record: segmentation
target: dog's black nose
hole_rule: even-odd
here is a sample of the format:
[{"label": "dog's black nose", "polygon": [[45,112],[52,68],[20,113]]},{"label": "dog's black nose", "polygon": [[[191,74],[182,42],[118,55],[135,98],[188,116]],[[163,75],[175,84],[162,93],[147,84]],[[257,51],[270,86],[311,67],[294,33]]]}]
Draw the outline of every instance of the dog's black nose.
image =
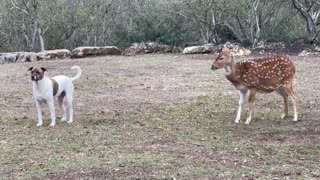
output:
[{"label": "dog's black nose", "polygon": [[31,80],[34,81],[36,81],[37,77],[36,79],[36,76],[31,76]]}]

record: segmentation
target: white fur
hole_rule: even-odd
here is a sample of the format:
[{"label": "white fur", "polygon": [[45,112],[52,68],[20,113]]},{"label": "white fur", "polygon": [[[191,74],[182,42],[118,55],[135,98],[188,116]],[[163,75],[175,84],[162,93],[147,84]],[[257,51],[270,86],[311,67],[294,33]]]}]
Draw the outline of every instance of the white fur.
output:
[{"label": "white fur", "polygon": [[240,122],[242,107],[243,106],[246,94],[247,91],[245,90],[241,91],[239,91],[239,97],[240,95],[239,101],[239,105],[237,113],[237,117],[236,118],[235,123],[239,123]]},{"label": "white fur", "polygon": [[[51,79],[55,79],[58,84],[58,91],[55,96],[53,96],[53,89],[52,80],[50,79],[46,76],[44,76],[42,80],[37,81],[33,81],[33,95],[36,101],[36,105],[38,113],[38,122],[37,126],[42,126],[43,122],[42,117],[42,109],[41,105],[45,102],[48,104],[51,116],[51,122],[50,126],[55,126],[56,122],[54,103],[54,97],[55,97],[59,97],[63,91],[64,92],[66,93],[66,96],[69,113],[69,119],[68,123],[72,123],[73,121],[73,110],[72,101],[73,93],[74,89],[72,81],[80,78],[82,73],[82,69],[78,66],[74,66],[70,69],[77,69],[77,75],[74,77],[70,78],[66,76],[62,75],[56,76]],[[64,112],[63,116],[62,121],[66,121],[66,106],[65,108],[63,104],[62,107]]]},{"label": "white fur", "polygon": [[225,66],[224,69],[225,70],[225,74],[226,76],[230,76],[232,74],[232,70],[230,66]]}]

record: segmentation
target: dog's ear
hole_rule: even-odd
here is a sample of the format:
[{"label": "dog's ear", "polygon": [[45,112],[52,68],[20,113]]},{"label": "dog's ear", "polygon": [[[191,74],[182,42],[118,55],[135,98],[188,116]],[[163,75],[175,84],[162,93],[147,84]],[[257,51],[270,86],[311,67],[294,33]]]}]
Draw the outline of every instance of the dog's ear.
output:
[{"label": "dog's ear", "polygon": [[32,67],[31,67],[27,70],[30,71],[34,68]]},{"label": "dog's ear", "polygon": [[41,66],[41,69],[43,72],[47,71],[46,68],[42,67]]}]

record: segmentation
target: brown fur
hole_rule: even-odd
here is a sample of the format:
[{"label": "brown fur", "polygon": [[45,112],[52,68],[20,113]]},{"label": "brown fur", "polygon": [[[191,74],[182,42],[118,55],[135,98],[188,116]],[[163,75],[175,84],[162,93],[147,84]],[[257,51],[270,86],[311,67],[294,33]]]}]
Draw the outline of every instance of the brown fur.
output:
[{"label": "brown fur", "polygon": [[57,81],[51,78],[50,78],[52,81],[53,91],[53,95],[54,97],[57,93],[59,89],[59,85],[58,85]]},{"label": "brown fur", "polygon": [[277,56],[271,57],[253,60],[245,61],[240,62],[235,65],[239,72],[232,77],[227,77],[232,83],[239,82],[249,88],[256,88],[260,92],[270,92],[274,91],[281,86],[285,86],[292,83],[294,77],[295,71],[295,66],[289,58],[284,56],[279,55]]}]

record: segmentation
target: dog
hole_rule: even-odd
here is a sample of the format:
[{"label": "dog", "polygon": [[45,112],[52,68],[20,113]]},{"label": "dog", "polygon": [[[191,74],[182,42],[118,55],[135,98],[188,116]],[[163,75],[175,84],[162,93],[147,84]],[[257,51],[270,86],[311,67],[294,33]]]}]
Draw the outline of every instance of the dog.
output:
[{"label": "dog", "polygon": [[[63,109],[63,116],[61,121],[67,121],[67,115],[66,108],[67,108],[69,112],[69,119],[68,123],[73,123],[73,104],[72,106],[74,87],[72,82],[80,78],[82,74],[82,69],[78,66],[74,66],[70,68],[77,70],[77,75],[74,77],[69,78],[69,77],[62,75],[56,76],[52,78],[46,76],[45,73],[47,70],[43,67],[31,67],[27,70],[31,72],[31,79],[33,83],[33,95],[36,102],[36,106],[38,114],[38,127],[43,125],[42,114],[42,105],[46,103],[49,107],[51,118],[51,127],[55,126],[56,122],[54,103],[54,98],[57,97],[59,106]],[[67,103],[67,107],[63,104],[64,97],[66,97]]]}]

